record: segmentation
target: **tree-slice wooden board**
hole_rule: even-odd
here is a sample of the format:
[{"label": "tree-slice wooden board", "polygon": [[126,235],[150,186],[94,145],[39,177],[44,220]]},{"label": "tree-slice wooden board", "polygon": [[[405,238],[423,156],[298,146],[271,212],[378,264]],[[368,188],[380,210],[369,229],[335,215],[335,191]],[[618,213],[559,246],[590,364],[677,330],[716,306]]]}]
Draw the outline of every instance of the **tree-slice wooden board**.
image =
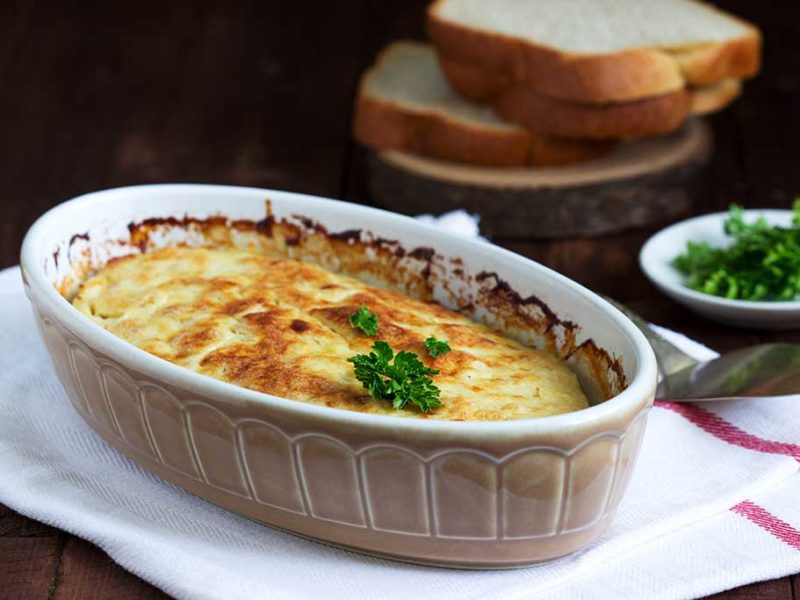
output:
[{"label": "tree-slice wooden board", "polygon": [[599,235],[673,220],[685,212],[701,189],[700,176],[712,150],[713,140],[709,126],[702,119],[693,119],[677,132],[669,136],[621,143],[615,150],[600,158],[580,164],[560,167],[478,167],[436,160],[395,151],[369,152],[367,180],[373,202],[382,207],[409,214],[440,213],[460,208],[481,216],[481,230],[490,236],[510,238],[550,238]]}]

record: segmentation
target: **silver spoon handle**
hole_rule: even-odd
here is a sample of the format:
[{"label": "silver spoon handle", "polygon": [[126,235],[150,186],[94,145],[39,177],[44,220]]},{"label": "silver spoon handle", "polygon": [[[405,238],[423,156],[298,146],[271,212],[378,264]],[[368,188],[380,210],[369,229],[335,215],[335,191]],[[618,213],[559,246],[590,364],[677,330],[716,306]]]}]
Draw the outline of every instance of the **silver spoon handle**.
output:
[{"label": "silver spoon handle", "polygon": [[608,297],[604,298],[618,309],[636,325],[648,340],[653,348],[657,358],[661,375],[666,377],[684,369],[698,365],[697,361],[652,329],[647,321],[636,313],[625,306]]}]

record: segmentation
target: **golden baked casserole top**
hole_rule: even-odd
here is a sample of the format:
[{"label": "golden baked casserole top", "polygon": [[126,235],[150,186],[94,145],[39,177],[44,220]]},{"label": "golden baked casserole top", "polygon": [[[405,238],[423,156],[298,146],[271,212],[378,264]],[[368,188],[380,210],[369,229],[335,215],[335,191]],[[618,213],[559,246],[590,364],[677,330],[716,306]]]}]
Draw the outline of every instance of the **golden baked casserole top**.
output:
[{"label": "golden baked casserole top", "polygon": [[[574,373],[556,357],[521,344],[436,303],[418,301],[397,292],[379,288],[309,263],[230,249],[170,248],[117,259],[83,283],[72,304],[112,333],[161,358],[203,374],[250,389],[290,399],[368,413],[453,420],[495,420],[529,418],[571,412],[589,406]],[[363,305],[376,313],[380,326],[379,338],[389,343],[395,351],[414,351],[427,366],[441,371],[432,378],[441,392],[442,407],[427,415],[414,410],[395,410],[389,402],[373,399],[355,377],[349,356],[368,353],[375,339],[350,325],[349,316]],[[423,341],[432,336],[448,342],[452,350],[434,359],[428,354]]]}]

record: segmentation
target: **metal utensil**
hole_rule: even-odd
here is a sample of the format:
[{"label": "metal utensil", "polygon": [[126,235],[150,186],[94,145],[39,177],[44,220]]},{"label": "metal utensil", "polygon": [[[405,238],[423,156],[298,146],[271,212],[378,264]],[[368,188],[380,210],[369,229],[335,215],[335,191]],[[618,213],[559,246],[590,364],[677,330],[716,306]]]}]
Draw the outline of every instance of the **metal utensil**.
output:
[{"label": "metal utensil", "polygon": [[785,396],[800,393],[800,344],[779,343],[758,345],[744,348],[722,355],[715,359],[703,362],[695,360],[652,329],[644,319],[626,307],[614,301],[608,300],[637,325],[652,345],[658,360],[661,377],[656,398],[674,401],[703,401],[744,398]]}]

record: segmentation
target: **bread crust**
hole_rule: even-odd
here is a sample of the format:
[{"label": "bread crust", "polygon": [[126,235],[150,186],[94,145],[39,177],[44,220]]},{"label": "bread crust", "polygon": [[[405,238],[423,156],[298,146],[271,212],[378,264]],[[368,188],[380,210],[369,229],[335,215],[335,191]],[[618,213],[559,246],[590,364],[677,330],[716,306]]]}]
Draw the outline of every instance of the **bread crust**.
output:
[{"label": "bread crust", "polygon": [[749,26],[749,32],[744,38],[683,49],[638,48],[607,54],[581,54],[564,52],[525,40],[472,28],[447,21],[438,14],[439,7],[448,0],[436,0],[428,7],[427,18],[428,34],[438,52],[448,58],[499,74],[513,83],[523,83],[538,92],[552,97],[586,103],[624,102],[665,94],[685,88],[688,84],[705,85],[731,77],[750,77],[757,72],[760,59],[760,34],[755,27]]},{"label": "bread crust", "polygon": [[570,164],[586,161],[609,152],[615,145],[609,142],[561,139],[534,134],[522,129],[497,130],[471,126],[468,122],[450,118],[436,111],[414,111],[405,106],[364,94],[363,88],[357,99],[353,130],[354,136],[359,143],[380,150],[400,150],[440,159],[484,166],[525,166],[529,165],[548,166]]},{"label": "bread crust", "polygon": [[513,86],[514,82],[508,74],[481,68],[473,64],[460,61],[438,52],[438,61],[443,73],[453,88],[464,97],[477,103],[491,103],[505,90]]},{"label": "bread crust", "polygon": [[690,112],[694,115],[706,115],[718,111],[732,103],[741,93],[742,85],[741,81],[737,79],[727,79],[711,86],[705,86],[693,89],[691,92],[691,105]]},{"label": "bread crust", "polygon": [[670,133],[680,127],[687,117],[690,105],[689,94],[685,89],[642,100],[598,105],[590,105],[551,98],[517,85],[500,96],[494,104],[498,114],[533,131],[550,135],[574,138],[605,139],[636,138]]},{"label": "bread crust", "polygon": [[460,94],[477,102],[490,103],[501,116],[532,131],[553,136],[592,139],[616,139],[666,134],[676,130],[690,114],[707,114],[725,107],[739,94],[741,87],[739,80],[725,80],[717,84],[688,91],[684,89],[635,101],[600,104],[581,103],[554,98],[537,92],[529,86],[512,83],[508,77],[456,61],[440,54],[439,61],[443,71],[451,84]]},{"label": "bread crust", "polygon": [[537,92],[529,86],[511,83],[507,78],[440,56],[440,65],[451,84],[460,93],[473,100],[490,103],[501,116],[532,131],[552,136],[595,139],[615,139],[665,134],[674,131],[684,122],[689,113],[690,99],[688,92],[682,89],[646,99],[619,103],[591,104],[559,99]]},{"label": "bread crust", "polygon": [[686,50],[675,50],[672,54],[679,65],[689,85],[697,87],[710,85],[728,79],[744,79],[754,76],[760,70],[761,52],[761,33],[754,28],[751,36],[734,40],[725,44],[713,44]]},{"label": "bread crust", "polygon": [[519,130],[508,130],[478,129],[434,112],[418,112],[381,99],[361,94],[357,100],[354,122],[354,136],[361,144],[378,149],[396,149],[433,157],[479,165],[509,166],[527,164],[529,134]]}]

